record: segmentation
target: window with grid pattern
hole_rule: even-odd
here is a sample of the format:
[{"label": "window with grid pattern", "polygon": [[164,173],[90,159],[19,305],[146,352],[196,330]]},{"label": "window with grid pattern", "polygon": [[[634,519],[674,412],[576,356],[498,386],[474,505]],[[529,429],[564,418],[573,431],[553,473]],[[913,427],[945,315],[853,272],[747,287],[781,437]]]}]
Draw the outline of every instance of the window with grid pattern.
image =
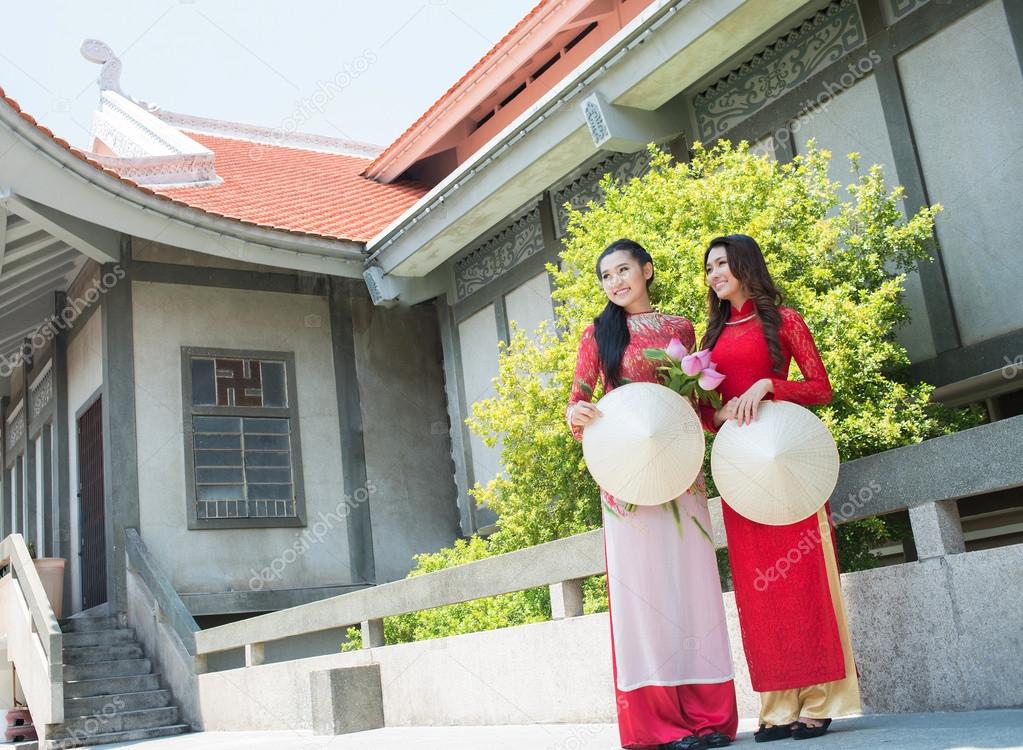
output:
[{"label": "window with grid pattern", "polygon": [[273,525],[273,519],[299,519],[300,493],[296,479],[295,415],[289,394],[293,374],[290,359],[259,356],[238,356],[185,350],[191,432],[189,444],[194,520],[201,526],[246,525],[244,519],[262,520],[264,525]]}]

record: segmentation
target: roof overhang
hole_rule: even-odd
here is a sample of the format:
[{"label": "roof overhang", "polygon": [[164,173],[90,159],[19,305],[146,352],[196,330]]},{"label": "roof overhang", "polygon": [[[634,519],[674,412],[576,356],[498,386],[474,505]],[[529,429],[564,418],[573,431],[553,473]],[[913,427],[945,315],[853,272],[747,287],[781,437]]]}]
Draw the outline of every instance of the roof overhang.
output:
[{"label": "roof overhang", "polygon": [[[362,275],[364,255],[362,242],[335,240],[259,227],[215,215],[171,201],[136,186],[83,160],[5,103],[0,102],[0,191],[111,233],[123,233],[210,255],[295,270],[356,278]],[[119,257],[116,245],[107,260],[111,262]]]},{"label": "roof overhang", "polygon": [[623,131],[633,135],[638,128],[649,134],[649,141],[661,140],[688,128],[682,112],[664,112],[664,105],[714,71],[716,67],[813,2],[808,0],[656,0],[569,76],[377,236],[368,243],[369,259],[389,275],[417,277],[426,276],[489,228],[602,150],[630,148],[627,142],[594,144],[579,103],[597,93],[610,121],[619,123]]},{"label": "roof overhang", "polygon": [[18,354],[26,337],[31,337],[54,312],[54,292],[66,289],[90,256],[102,262],[109,259],[103,238],[93,236],[85,240],[90,255],[83,254],[70,240],[69,231],[50,232],[46,217],[39,221],[32,207],[11,195],[0,195],[0,381],[6,394],[7,378],[20,361]]},{"label": "roof overhang", "polygon": [[493,50],[465,76],[429,111],[413,124],[379,155],[366,171],[366,176],[386,182],[396,179],[419,158],[428,153],[434,145],[454,128],[493,91],[534,55],[555,35],[590,4],[593,0],[558,0],[537,7],[501,40]]}]

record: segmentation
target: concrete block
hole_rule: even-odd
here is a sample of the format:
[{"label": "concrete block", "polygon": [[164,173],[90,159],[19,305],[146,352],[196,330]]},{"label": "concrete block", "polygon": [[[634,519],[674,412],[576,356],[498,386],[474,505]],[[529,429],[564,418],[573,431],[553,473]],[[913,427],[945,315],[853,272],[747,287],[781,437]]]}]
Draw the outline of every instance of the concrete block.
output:
[{"label": "concrete block", "polygon": [[957,506],[955,500],[945,500],[909,508],[909,515],[915,544],[920,561],[964,552],[965,548],[962,527]]},{"label": "concrete block", "polygon": [[556,620],[565,618],[582,616],[584,611],[583,603],[582,579],[576,579],[549,585],[551,603],[552,619]]},{"label": "concrete block", "polygon": [[373,619],[361,622],[361,629],[363,644],[363,648],[371,648],[380,647],[385,645],[385,639],[382,619]]},{"label": "concrete block", "polygon": [[337,735],[380,728],[384,727],[383,697],[379,664],[315,671],[310,674],[311,707],[313,732],[320,735]]}]

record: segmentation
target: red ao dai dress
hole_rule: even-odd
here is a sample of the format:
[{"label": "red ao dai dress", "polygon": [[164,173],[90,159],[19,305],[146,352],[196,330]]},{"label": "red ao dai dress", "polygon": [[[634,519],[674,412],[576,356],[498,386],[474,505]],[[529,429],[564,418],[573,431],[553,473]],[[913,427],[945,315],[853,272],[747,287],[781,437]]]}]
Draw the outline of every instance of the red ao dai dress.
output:
[{"label": "red ao dai dress", "polygon": [[[723,514],[740,624],[753,689],[761,693],[761,722],[774,726],[794,722],[799,716],[824,719],[860,711],[859,689],[841,592],[834,533],[827,504],[814,516],[786,526],[761,525],[735,512],[722,497]],[[765,398],[808,405],[829,403],[832,394],[830,382],[812,335],[801,316],[793,309],[781,306],[780,345],[785,364],[775,372],[752,299],[739,310],[731,310],[730,319],[712,349],[712,359],[725,378],[719,390],[725,401],[741,395],[759,379],[771,378],[775,392]],[[804,378],[801,382],[787,379],[793,357]],[[712,407],[702,408],[705,427],[714,431]]]},{"label": "red ao dai dress", "polygon": [[[687,493],[661,506],[639,506],[629,512],[602,488],[601,492],[610,607],[612,663],[621,742],[624,748],[650,748],[687,736],[720,732],[734,739],[738,723],[731,657],[714,545],[703,533],[712,529],[702,474]],[[632,382],[657,382],[656,367],[642,355],[645,348],[665,348],[675,336],[691,351],[695,341],[693,326],[686,318],[650,312],[628,315],[630,341],[623,358],[621,376]],[[580,344],[569,410],[579,401],[589,401],[602,371],[592,324],[584,332]],[[572,427],[574,437],[581,441],[582,428]],[[672,503],[681,521],[676,524]]]}]

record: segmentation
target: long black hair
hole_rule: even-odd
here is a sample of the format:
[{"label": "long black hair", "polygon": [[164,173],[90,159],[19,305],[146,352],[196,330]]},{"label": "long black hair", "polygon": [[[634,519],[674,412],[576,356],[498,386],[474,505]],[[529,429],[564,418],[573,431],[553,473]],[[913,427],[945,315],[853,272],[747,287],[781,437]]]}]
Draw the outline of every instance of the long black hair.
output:
[{"label": "long black hair", "polygon": [[[740,233],[713,238],[704,253],[704,267],[712,248],[724,246],[730,272],[743,287],[754,304],[768,348],[772,364],[778,372],[784,363],[782,355],[778,330],[781,324],[781,315],[777,307],[782,303],[782,296],[770,275],[761,248],[752,237]],[[708,288],[708,326],[701,345],[705,349],[713,348],[723,330],[731,312],[731,302],[719,299],[713,288]]]},{"label": "long black hair", "polygon": [[[624,308],[609,299],[604,309],[594,320],[596,341],[606,389],[621,385],[621,365],[625,350],[630,341],[630,334],[627,322],[627,314]],[[598,280],[602,282],[601,263],[604,258],[619,250],[628,251],[641,267],[652,262],[652,256],[638,243],[629,239],[620,239],[613,242],[606,247],[596,261],[596,273]],[[653,281],[653,274],[645,281],[648,291]]]}]

